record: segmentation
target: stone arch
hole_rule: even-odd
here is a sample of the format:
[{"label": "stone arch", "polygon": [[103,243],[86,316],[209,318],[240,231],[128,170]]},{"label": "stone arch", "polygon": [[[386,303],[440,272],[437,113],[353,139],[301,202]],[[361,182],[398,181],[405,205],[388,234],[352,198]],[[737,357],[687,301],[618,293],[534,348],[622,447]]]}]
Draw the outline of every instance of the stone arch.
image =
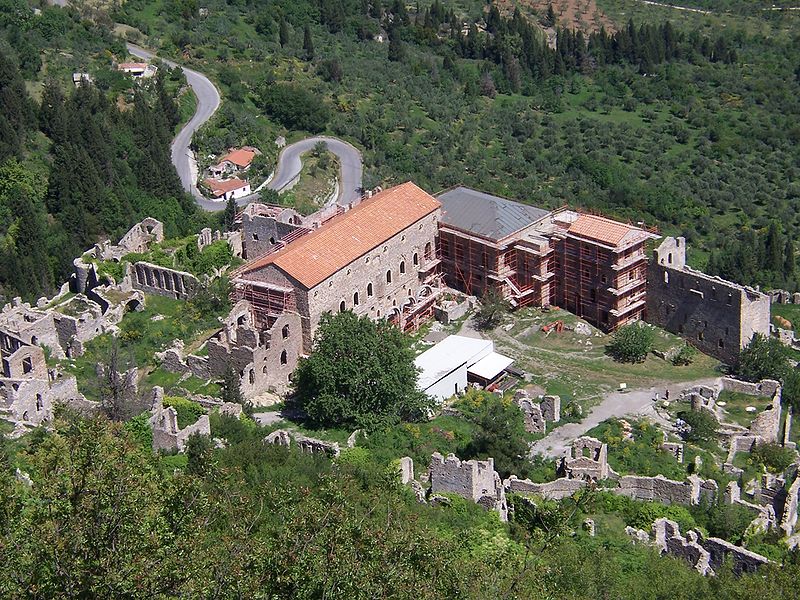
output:
[{"label": "stone arch", "polygon": [[339,312],[345,312],[346,308],[346,305],[344,300],[340,301]]},{"label": "stone arch", "polygon": [[288,361],[288,358],[286,350],[281,351],[280,360],[280,364],[282,365],[286,365]]},{"label": "stone arch", "polygon": [[282,329],[282,338],[286,340],[289,336],[290,332],[290,328],[289,324],[285,324]]},{"label": "stone arch", "polygon": [[418,290],[417,297],[418,300],[431,296],[433,293],[433,289],[429,284],[425,284]]}]

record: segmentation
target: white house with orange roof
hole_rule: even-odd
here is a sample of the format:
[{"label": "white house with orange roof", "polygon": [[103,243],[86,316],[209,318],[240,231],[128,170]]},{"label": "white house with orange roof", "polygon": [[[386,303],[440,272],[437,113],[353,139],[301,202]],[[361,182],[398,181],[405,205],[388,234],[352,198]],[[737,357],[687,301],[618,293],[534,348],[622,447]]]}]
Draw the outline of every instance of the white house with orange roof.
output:
[{"label": "white house with orange roof", "polygon": [[251,195],[251,187],[249,182],[237,178],[233,178],[225,180],[220,180],[212,178],[206,178],[203,183],[210,191],[213,198],[225,201],[231,198],[236,199]]},{"label": "white house with orange roof", "polygon": [[250,167],[254,158],[262,153],[254,147],[245,146],[245,147],[232,149],[220,159],[218,163],[209,167],[210,174],[215,177],[220,177],[228,174],[247,171]]}]

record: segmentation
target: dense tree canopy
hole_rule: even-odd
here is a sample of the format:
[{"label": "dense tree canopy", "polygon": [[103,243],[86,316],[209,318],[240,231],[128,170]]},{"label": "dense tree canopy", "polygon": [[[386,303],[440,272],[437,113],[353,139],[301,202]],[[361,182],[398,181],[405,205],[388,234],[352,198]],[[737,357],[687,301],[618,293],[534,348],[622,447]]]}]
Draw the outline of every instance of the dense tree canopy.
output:
[{"label": "dense tree canopy", "polygon": [[409,340],[402,332],[386,321],[376,322],[366,316],[358,317],[349,310],[335,315],[327,314],[322,316],[314,341],[314,348],[309,357],[300,360],[294,378],[296,389],[295,402],[313,424],[327,426],[372,428],[396,422],[400,419],[417,419],[425,414],[430,401],[417,387],[417,375]]}]

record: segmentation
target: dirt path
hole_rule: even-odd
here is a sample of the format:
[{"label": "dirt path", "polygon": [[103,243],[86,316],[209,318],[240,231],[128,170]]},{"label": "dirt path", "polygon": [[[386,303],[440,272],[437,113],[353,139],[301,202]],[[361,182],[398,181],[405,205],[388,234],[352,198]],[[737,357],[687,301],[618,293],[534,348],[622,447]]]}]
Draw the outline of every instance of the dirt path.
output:
[{"label": "dirt path", "polygon": [[555,458],[562,457],[573,440],[611,417],[646,417],[655,422],[665,425],[670,425],[655,411],[653,399],[658,392],[662,396],[668,388],[671,398],[677,398],[681,391],[695,385],[715,385],[720,383],[718,377],[689,382],[673,383],[625,392],[614,392],[607,395],[600,404],[593,407],[584,420],[579,423],[570,423],[557,428],[540,440],[531,445],[531,454],[540,454]]}]

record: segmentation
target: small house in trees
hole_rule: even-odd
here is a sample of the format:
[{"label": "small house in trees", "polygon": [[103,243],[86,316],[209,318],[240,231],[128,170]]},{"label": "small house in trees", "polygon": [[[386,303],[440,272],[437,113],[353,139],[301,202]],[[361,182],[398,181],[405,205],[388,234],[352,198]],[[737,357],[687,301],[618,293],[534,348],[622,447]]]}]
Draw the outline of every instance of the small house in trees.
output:
[{"label": "small house in trees", "polygon": [[154,76],[158,68],[145,62],[125,62],[117,65],[118,70],[130,75],[135,79],[149,78]]},{"label": "small house in trees", "polygon": [[247,171],[250,167],[254,158],[261,154],[259,150],[253,147],[245,146],[245,147],[232,149],[219,160],[218,164],[209,167],[209,171],[213,177],[220,177],[225,175]]},{"label": "small house in trees", "polygon": [[211,192],[211,195],[216,199],[223,200],[227,200],[231,198],[236,199],[244,197],[251,194],[251,187],[249,182],[237,178],[233,178],[225,180],[220,180],[212,178],[208,178],[203,181]]}]

